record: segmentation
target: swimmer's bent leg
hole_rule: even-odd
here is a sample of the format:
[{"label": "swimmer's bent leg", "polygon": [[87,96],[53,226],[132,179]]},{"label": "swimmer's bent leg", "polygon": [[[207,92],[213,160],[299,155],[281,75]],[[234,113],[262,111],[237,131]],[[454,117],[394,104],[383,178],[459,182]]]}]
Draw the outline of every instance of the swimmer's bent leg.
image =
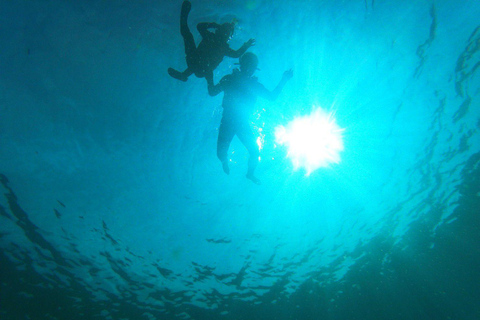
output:
[{"label": "swimmer's bent leg", "polygon": [[188,78],[193,72],[188,68],[183,72],[181,72],[172,68],[168,68],[168,74],[172,77],[178,80],[185,82],[189,79]]}]

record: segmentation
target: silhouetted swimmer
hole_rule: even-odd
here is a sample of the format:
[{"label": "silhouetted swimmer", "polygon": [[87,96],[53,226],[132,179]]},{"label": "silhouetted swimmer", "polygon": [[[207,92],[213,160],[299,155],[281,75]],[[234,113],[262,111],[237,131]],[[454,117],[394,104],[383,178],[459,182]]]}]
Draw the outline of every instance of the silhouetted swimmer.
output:
[{"label": "silhouetted swimmer", "polygon": [[273,91],[267,90],[253,75],[257,69],[258,59],[254,53],[247,52],[240,59],[240,70],[234,69],[232,74],[224,76],[217,85],[209,84],[208,91],[211,96],[217,95],[221,92],[224,92],[223,103],[222,101],[223,111],[217,142],[217,155],[221,162],[225,173],[229,175],[228,156],[228,149],[233,138],[236,134],[249,153],[248,168],[246,177],[255,183],[260,185],[260,180],[255,177],[254,172],[259,160],[259,148],[256,142],[257,138],[257,134],[255,134],[251,125],[251,117],[255,111],[255,103],[258,96],[273,101],[278,97],[287,81],[294,75],[292,70],[285,71],[281,80]]},{"label": "silhouetted swimmer", "polygon": [[[255,44],[255,40],[251,39],[245,43],[240,49],[234,50],[230,48],[228,42],[232,36],[234,31],[234,23],[225,23],[221,25],[214,22],[210,23],[204,22],[198,24],[197,29],[203,38],[197,48],[193,36],[188,27],[187,20],[191,8],[191,4],[188,0],[183,2],[181,11],[180,24],[180,28],[181,34],[184,40],[187,68],[183,73],[172,68],[168,68],[169,75],[176,79],[183,81],[187,81],[189,76],[193,74],[200,78],[205,77],[210,86],[213,82],[213,72],[223,59],[226,56],[234,58],[238,58],[246,52],[248,48]],[[216,29],[214,34],[208,29]]]}]

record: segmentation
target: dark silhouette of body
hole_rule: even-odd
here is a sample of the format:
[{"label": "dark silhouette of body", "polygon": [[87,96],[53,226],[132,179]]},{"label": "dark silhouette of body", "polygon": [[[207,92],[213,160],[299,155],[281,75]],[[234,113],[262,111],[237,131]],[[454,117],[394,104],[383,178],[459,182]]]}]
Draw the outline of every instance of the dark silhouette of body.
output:
[{"label": "dark silhouette of body", "polygon": [[273,91],[269,91],[261,84],[257,80],[253,75],[258,66],[258,58],[252,53],[248,52],[240,58],[240,70],[235,69],[232,74],[224,76],[217,85],[209,84],[208,91],[211,96],[217,95],[221,92],[224,92],[223,103],[223,113],[219,130],[217,145],[217,155],[222,163],[224,172],[229,175],[228,156],[228,149],[233,138],[236,134],[249,153],[248,169],[246,177],[259,185],[261,181],[254,176],[254,171],[258,163],[259,155],[259,148],[256,142],[257,136],[253,131],[250,119],[255,110],[255,103],[258,96],[270,100],[275,100],[279,95],[285,84],[293,75],[293,70],[285,71],[282,78],[279,83]]},{"label": "dark silhouette of body", "polygon": [[[234,23],[225,23],[221,25],[214,22],[210,23],[205,22],[197,24],[197,29],[202,37],[200,44],[196,46],[193,36],[187,24],[187,20],[191,7],[191,3],[187,0],[182,3],[180,22],[180,28],[181,34],[184,40],[187,69],[182,72],[176,70],[172,68],[167,69],[170,76],[182,81],[187,81],[189,76],[193,74],[200,78],[205,77],[209,84],[213,84],[213,71],[221,62],[225,56],[237,58],[244,54],[248,48],[255,44],[255,40],[251,39],[245,43],[240,49],[236,50],[231,49],[228,44],[234,30]],[[216,29],[214,34],[208,29]]]}]

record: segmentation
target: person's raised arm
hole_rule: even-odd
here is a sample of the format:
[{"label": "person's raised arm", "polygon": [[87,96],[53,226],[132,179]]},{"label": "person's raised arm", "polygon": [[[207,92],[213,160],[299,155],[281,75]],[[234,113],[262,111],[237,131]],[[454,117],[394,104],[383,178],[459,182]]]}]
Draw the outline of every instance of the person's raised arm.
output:
[{"label": "person's raised arm", "polygon": [[207,29],[215,28],[215,29],[219,27],[219,24],[218,24],[214,22],[202,22],[198,24],[197,25],[197,29],[203,38],[204,38],[209,34],[213,34]]},{"label": "person's raised arm", "polygon": [[270,91],[266,89],[262,85],[260,89],[259,95],[264,98],[272,101],[277,99],[281,92],[284,86],[287,82],[288,80],[292,78],[293,74],[293,70],[291,69],[284,72],[282,77],[280,81],[276,87],[273,91]]},{"label": "person's raised arm", "polygon": [[238,58],[244,54],[250,47],[255,45],[255,39],[250,39],[241,46],[238,50],[234,50],[230,48],[229,47],[226,53],[226,56],[234,58]]}]

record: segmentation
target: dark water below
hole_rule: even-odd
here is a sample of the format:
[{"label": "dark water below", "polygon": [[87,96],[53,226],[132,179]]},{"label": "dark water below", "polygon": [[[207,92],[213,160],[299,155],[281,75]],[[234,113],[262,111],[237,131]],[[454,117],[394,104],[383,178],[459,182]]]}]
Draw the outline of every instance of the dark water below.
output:
[{"label": "dark water below", "polygon": [[[212,290],[210,298],[218,302],[218,309],[209,311],[201,308],[182,304],[183,294],[159,289],[150,297],[170,301],[161,312],[147,304],[139,303],[128,287],[118,295],[108,295],[106,300],[98,301],[77,276],[68,270],[74,264],[83,264],[88,268],[88,261],[72,261],[65,258],[42,236],[41,232],[29,219],[29,214],[18,204],[14,191],[9,188],[7,177],[0,176],[9,207],[1,207],[1,213],[3,217],[14,221],[27,238],[36,246],[41,259],[33,259],[19,246],[12,244],[5,246],[1,253],[0,273],[1,287],[0,295],[2,319],[92,319],[103,318],[124,319],[184,319],[187,314],[194,319],[478,319],[480,315],[480,289],[477,282],[480,277],[480,214],[480,153],[470,158],[463,171],[463,183],[459,187],[461,194],[458,205],[453,214],[455,221],[435,229],[436,220],[432,218],[414,222],[404,238],[405,246],[400,248],[393,243],[393,239],[387,234],[378,234],[366,247],[359,247],[353,255],[364,253],[341,281],[333,283],[312,271],[311,280],[304,282],[297,291],[288,297],[283,292],[288,281],[279,279],[264,296],[258,298],[258,305],[226,297]],[[118,272],[130,287],[148,286],[147,283],[136,283],[119,267]],[[48,277],[37,271],[39,265],[45,267],[49,265],[53,272]],[[439,212],[431,211],[430,215],[434,217]]]}]

